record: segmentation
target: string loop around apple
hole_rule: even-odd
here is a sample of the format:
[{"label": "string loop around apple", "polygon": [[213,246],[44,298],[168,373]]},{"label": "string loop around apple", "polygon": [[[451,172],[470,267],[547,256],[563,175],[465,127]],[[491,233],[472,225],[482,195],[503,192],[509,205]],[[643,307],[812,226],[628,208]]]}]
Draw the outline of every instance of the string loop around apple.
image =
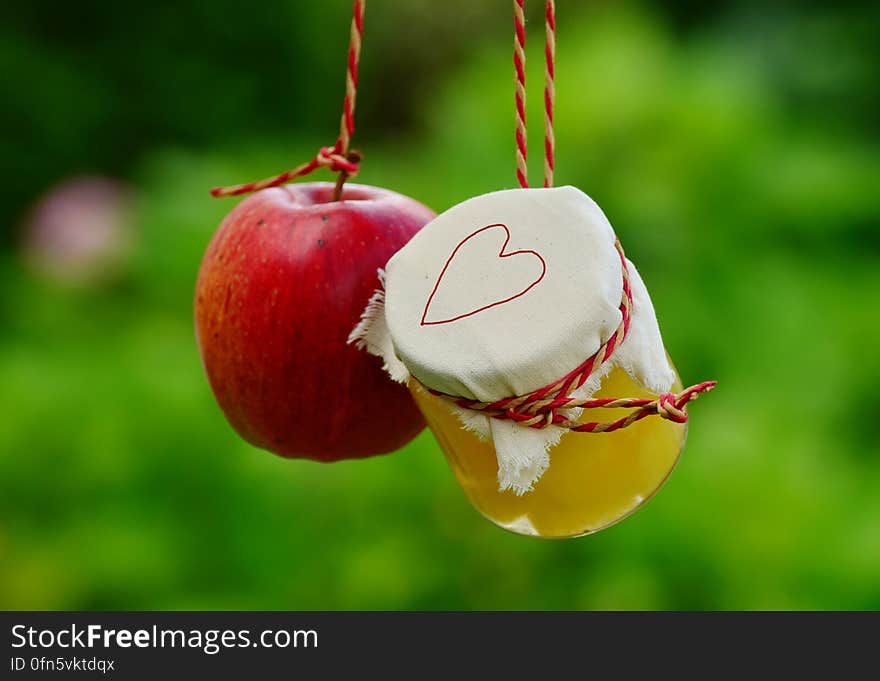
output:
[{"label": "string loop around apple", "polygon": [[332,147],[321,147],[315,157],[309,161],[279,175],[259,181],[224,187],[218,187],[211,190],[212,196],[221,197],[242,195],[281,185],[308,174],[319,168],[324,167],[341,174],[346,179],[353,177],[358,173],[360,161],[362,157],[361,151],[352,150],[342,154],[338,143]]}]

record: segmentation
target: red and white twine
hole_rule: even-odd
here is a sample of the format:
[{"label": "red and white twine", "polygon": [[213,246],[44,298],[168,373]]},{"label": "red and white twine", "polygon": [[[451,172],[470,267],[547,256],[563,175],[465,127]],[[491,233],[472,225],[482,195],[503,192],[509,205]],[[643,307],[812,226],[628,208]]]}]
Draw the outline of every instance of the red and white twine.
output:
[{"label": "red and white twine", "polygon": [[[514,53],[513,57],[515,80],[516,138],[516,174],[518,183],[524,188],[528,188],[526,105],[525,42],[526,38],[524,8],[524,0],[513,0],[514,18]],[[555,92],[555,34],[556,30],[555,9],[555,0],[546,0],[545,9],[545,73],[544,96],[544,187],[552,187],[554,179],[555,153],[554,118]]]},{"label": "red and white twine", "polygon": [[555,33],[556,29],[554,0],[547,0],[545,10],[545,81],[544,94],[545,114],[544,118],[545,150],[544,175],[544,187],[552,187],[554,179],[555,153],[554,120],[555,88]]},{"label": "red and white twine", "polygon": [[526,81],[525,66],[525,33],[524,0],[514,0],[514,54],[513,59],[515,70],[516,143],[516,173],[520,187],[528,188],[526,106],[526,94],[525,85]]},{"label": "red and white twine", "polygon": [[338,199],[346,179],[355,175],[358,171],[359,154],[350,150],[350,141],[355,129],[354,118],[358,79],[358,67],[362,40],[363,22],[366,0],[354,0],[350,34],[350,41],[347,58],[346,88],[340,125],[339,135],[333,147],[322,147],[313,159],[281,174],[258,181],[226,187],[218,187],[211,190],[211,194],[215,197],[237,196],[284,184],[294,179],[308,174],[321,167],[326,167],[333,171],[339,173],[333,198]]}]

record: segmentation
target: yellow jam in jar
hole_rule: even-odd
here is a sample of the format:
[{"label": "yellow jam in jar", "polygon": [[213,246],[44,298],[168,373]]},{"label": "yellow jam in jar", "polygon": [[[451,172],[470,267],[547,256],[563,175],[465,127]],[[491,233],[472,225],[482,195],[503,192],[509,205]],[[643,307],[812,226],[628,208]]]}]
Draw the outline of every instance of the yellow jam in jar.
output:
[{"label": "yellow jam in jar", "polygon": [[[499,526],[516,533],[547,538],[577,537],[599,531],[624,519],[643,504],[660,488],[675,466],[685,441],[688,426],[650,415],[624,429],[603,433],[567,433],[549,450],[550,465],[532,489],[519,497],[511,490],[499,492],[496,455],[493,445],[464,428],[446,400],[430,394],[416,382],[410,382],[410,389],[429,426],[435,435],[452,469],[472,504],[487,518]],[[604,380],[595,397],[613,397],[656,398],[632,379],[625,371],[615,368]],[[624,409],[599,408],[585,410],[580,421],[614,421],[630,412]],[[672,391],[680,391],[682,387],[677,376]]]}]

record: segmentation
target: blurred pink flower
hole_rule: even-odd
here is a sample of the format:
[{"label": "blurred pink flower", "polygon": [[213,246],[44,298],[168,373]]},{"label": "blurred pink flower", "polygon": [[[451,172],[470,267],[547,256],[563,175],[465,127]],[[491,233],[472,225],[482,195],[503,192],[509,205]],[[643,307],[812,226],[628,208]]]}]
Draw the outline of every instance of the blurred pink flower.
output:
[{"label": "blurred pink flower", "polygon": [[25,224],[23,244],[23,256],[37,271],[59,282],[74,285],[98,283],[118,275],[127,263],[134,244],[135,234],[133,215],[133,192],[125,183],[110,178],[83,176],[64,181],[52,188],[38,201]]}]

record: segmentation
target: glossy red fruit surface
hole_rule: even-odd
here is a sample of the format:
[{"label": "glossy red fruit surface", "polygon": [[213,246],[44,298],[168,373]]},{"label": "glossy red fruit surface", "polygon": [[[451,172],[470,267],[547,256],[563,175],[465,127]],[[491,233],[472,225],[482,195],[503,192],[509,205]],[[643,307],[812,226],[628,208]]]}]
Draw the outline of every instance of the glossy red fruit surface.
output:
[{"label": "glossy red fruit surface", "polygon": [[195,321],[200,353],[213,391],[230,424],[248,442],[283,456],[327,461],[365,457],[392,451],[407,443],[425,426],[405,386],[390,381],[377,358],[346,343],[377,284],[377,272],[435,213],[411,198],[385,189],[346,183],[341,200],[332,202],[333,183],[306,183],[262,190],[245,199],[226,216],[208,246],[198,276],[195,299]]}]

